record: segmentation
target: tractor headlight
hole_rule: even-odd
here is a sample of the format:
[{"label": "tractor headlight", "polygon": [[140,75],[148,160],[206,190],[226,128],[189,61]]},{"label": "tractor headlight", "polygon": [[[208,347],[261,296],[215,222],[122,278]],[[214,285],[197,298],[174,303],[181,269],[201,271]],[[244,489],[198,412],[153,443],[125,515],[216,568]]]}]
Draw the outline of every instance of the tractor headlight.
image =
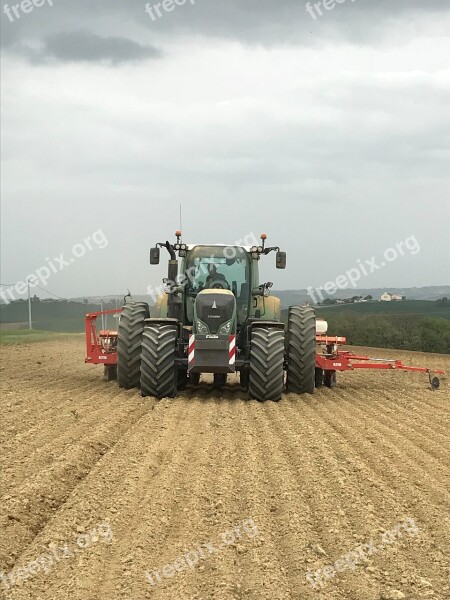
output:
[{"label": "tractor headlight", "polygon": [[197,333],[202,334],[208,334],[210,333],[208,328],[206,324],[201,321],[202,320],[197,319],[196,322]]},{"label": "tractor headlight", "polygon": [[228,321],[220,327],[218,332],[220,336],[221,335],[226,335],[230,334],[232,327],[232,321]]}]

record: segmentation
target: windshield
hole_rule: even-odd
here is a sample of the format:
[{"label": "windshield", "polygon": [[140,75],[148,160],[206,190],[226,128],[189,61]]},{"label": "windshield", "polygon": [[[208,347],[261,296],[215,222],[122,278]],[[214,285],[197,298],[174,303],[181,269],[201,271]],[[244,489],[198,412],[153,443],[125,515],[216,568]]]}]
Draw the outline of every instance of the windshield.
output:
[{"label": "windshield", "polygon": [[238,313],[244,318],[239,321],[245,320],[248,310],[250,286],[250,263],[246,253],[241,247],[229,247],[199,246],[188,252],[186,263],[186,272],[188,296],[195,296],[204,289],[222,289],[231,290],[235,296],[237,301]]}]

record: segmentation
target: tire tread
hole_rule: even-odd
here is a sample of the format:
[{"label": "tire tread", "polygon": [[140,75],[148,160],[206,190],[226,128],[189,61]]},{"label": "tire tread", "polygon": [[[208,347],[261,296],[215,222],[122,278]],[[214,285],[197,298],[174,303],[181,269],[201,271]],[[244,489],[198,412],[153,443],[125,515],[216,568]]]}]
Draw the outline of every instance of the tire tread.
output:
[{"label": "tire tread", "polygon": [[282,396],[284,381],[284,372],[283,368],[284,362],[284,332],[279,329],[261,328],[257,327],[252,330],[250,357],[249,390],[250,397],[260,401],[272,400],[273,401],[279,401]]},{"label": "tire tread", "polygon": [[118,354],[117,375],[119,386],[126,389],[139,388],[140,376],[141,346],[145,319],[149,318],[149,304],[142,302],[134,302],[125,304],[122,311],[119,324],[117,350]]},{"label": "tire tread", "polygon": [[286,388],[288,392],[300,394],[313,393],[315,386],[315,367],[316,345],[316,325],[315,312],[313,308],[308,306],[293,306],[289,308],[288,319],[287,354],[288,359],[287,378]]},{"label": "tire tread", "polygon": [[163,324],[154,324],[145,327],[142,338],[142,349],[140,371],[140,384],[142,396],[152,396],[160,399],[166,397],[174,397],[176,393],[176,385],[175,381],[176,371],[175,361],[176,351],[176,344],[178,331],[176,326]]}]

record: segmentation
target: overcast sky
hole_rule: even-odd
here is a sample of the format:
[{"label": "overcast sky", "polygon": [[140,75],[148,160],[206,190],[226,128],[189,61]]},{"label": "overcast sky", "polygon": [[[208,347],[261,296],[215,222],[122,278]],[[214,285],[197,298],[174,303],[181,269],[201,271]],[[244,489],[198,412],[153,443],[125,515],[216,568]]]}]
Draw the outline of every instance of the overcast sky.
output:
[{"label": "overcast sky", "polygon": [[[147,251],[154,242],[171,238],[179,225],[179,203],[183,205],[184,241],[200,243],[231,243],[267,231],[270,242],[288,251],[288,270],[275,272],[273,257],[264,260],[262,279],[272,279],[278,288],[302,288],[321,285],[374,256],[382,263],[384,251],[413,236],[421,250],[406,253],[358,282],[361,288],[450,284],[450,3],[446,0],[346,0],[329,10],[308,14],[304,0],[190,0],[168,12],[146,14],[143,0],[48,0],[28,13],[2,5],[2,284],[19,282],[63,253],[69,265],[49,278],[48,289],[62,297],[122,293],[126,288],[140,294],[163,275],[163,269],[150,270]],[[71,248],[100,229],[108,242],[75,259]]]}]

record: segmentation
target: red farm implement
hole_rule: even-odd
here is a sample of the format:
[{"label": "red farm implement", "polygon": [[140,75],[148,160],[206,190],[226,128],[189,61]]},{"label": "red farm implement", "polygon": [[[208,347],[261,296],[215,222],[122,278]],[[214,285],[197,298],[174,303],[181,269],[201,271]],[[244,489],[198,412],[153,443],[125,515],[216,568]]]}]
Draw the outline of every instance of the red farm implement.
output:
[{"label": "red farm implement", "polygon": [[117,315],[122,312],[122,309],[115,309],[106,311],[86,314],[85,321],[86,343],[87,355],[84,363],[93,364],[100,364],[104,365],[104,378],[109,381],[117,379],[117,351],[118,331],[106,330],[97,331],[97,318],[109,315]]},{"label": "red farm implement", "polygon": [[440,381],[437,375],[444,375],[446,371],[438,370],[432,370],[428,368],[405,365],[401,360],[395,359],[372,358],[365,355],[361,355],[345,350],[340,350],[339,345],[346,343],[346,337],[329,337],[325,335],[316,335],[317,344],[322,347],[322,353],[316,353],[316,387],[323,385],[333,388],[336,384],[336,372],[351,371],[358,369],[389,370],[405,371],[428,374],[430,383],[432,389],[438,389],[440,385]]}]

